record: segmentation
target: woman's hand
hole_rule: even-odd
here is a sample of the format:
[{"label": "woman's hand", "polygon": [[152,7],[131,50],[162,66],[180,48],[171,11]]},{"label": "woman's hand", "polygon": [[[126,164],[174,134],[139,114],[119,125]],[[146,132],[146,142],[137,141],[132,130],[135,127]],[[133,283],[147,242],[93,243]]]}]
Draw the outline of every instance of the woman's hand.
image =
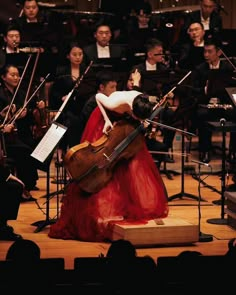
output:
[{"label": "woman's hand", "polygon": [[105,133],[107,135],[110,130],[113,129],[113,125],[109,119],[108,119],[106,120],[105,121],[104,128],[103,129],[103,133]]}]

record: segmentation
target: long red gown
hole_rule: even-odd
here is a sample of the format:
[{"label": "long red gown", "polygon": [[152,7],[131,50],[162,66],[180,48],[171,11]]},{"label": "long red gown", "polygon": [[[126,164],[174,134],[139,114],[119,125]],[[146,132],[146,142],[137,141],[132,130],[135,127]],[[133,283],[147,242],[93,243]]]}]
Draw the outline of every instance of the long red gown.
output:
[{"label": "long red gown", "polygon": [[[150,219],[167,217],[168,213],[168,200],[165,186],[158,170],[145,144],[144,140],[142,149],[130,159],[125,161],[114,170],[112,178],[107,185],[98,192],[85,197],[77,184],[73,182],[68,185],[65,197],[63,199],[60,215],[56,223],[50,226],[49,237],[60,239],[70,239],[88,241],[104,241],[109,239],[111,230],[112,222],[126,223],[145,223]],[[92,113],[84,131],[81,142],[87,141],[94,142],[102,136],[102,131],[104,124],[104,120],[98,107]]]}]

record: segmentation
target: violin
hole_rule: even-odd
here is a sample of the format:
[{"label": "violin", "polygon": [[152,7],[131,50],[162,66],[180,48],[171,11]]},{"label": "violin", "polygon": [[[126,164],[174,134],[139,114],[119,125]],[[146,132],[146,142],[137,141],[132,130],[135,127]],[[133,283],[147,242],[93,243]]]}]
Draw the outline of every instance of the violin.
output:
[{"label": "violin", "polygon": [[87,193],[95,193],[102,189],[111,179],[113,174],[113,170],[121,160],[129,159],[135,155],[142,147],[145,141],[140,139],[143,137],[142,131],[145,129],[142,123],[136,128],[132,125],[124,121],[118,121],[114,126],[112,130],[110,130],[106,136],[105,134],[99,139],[92,143],[86,141],[69,149],[66,154],[64,160],[64,164],[67,171],[73,180],[77,182],[80,188]]},{"label": "violin", "polygon": [[45,108],[40,108],[37,106],[33,111],[34,123],[35,123],[32,128],[32,130],[33,136],[35,140],[39,140],[44,136],[48,129],[49,125],[48,120],[48,116],[47,112]]}]

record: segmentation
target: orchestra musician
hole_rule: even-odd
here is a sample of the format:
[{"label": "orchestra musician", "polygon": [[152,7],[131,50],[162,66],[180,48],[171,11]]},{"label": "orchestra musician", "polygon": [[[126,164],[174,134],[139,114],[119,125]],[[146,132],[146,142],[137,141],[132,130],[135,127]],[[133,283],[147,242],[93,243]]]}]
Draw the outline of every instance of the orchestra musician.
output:
[{"label": "orchestra musician", "polygon": [[12,18],[9,23],[19,26],[21,33],[21,41],[24,45],[21,50],[25,52],[36,52],[40,49],[40,52],[45,52],[58,53],[60,45],[60,39],[62,39],[62,35],[61,31],[63,24],[59,24],[58,21],[54,24],[50,19],[50,14],[42,9],[41,8],[38,3],[38,0],[22,0],[22,9],[18,17]]},{"label": "orchestra musician", "polygon": [[115,58],[119,59],[126,58],[126,52],[122,46],[118,44],[111,44],[112,40],[112,32],[111,27],[109,24],[105,23],[98,23],[95,29],[94,35],[95,41],[93,43],[83,47],[86,63],[88,63],[91,61],[97,62],[102,59],[111,59]]},{"label": "orchestra musician", "polygon": [[22,3],[22,10],[18,18],[18,23],[22,25],[26,23],[33,23],[42,22],[43,20],[42,13],[41,15],[37,0],[23,0]]},{"label": "orchestra musician", "polygon": [[223,23],[222,18],[220,14],[217,10],[217,2],[219,1],[211,0],[199,0],[200,8],[200,10],[193,11],[188,14],[184,22],[183,28],[182,37],[188,39],[187,32],[188,29],[190,24],[194,22],[198,22],[202,23],[205,31],[206,37],[210,37],[219,38],[223,28]]},{"label": "orchestra musician", "polygon": [[[158,169],[155,164],[147,148],[142,134],[139,133],[140,138],[136,138],[135,147],[139,148],[135,151],[132,146],[131,158],[121,161],[117,163],[108,182],[102,178],[106,183],[99,191],[89,194],[80,188],[79,183],[72,181],[67,187],[67,193],[63,200],[60,217],[55,224],[51,225],[49,232],[49,237],[61,239],[73,239],[87,241],[107,241],[110,237],[110,231],[114,222],[119,222],[119,224],[135,223],[139,222],[145,224],[151,219],[156,218],[165,218],[168,214],[168,205],[166,189]],[[153,110],[153,103],[149,102],[148,98],[140,92],[132,90],[130,91],[115,91],[109,97],[101,93],[96,94],[97,106],[90,116],[81,139],[81,143],[86,141],[93,142],[110,132],[114,132],[119,129],[119,122],[125,126],[139,125],[144,119],[149,117]],[[111,122],[110,113],[117,116],[117,124]]]},{"label": "orchestra musician", "polygon": [[[17,112],[22,106],[22,96],[24,99],[24,90],[20,90],[16,94],[15,91],[20,80],[20,76],[18,68],[13,65],[7,65],[1,69],[0,103],[0,116],[2,125],[11,126],[11,132],[5,132],[4,135],[6,147],[6,153],[8,157],[14,160],[14,165],[16,169],[17,176],[24,182],[25,186],[22,196],[22,201],[34,200],[30,192],[35,188],[38,178],[37,168],[33,158],[30,156],[33,150],[31,146],[25,143],[30,140],[32,135],[28,124],[24,124],[24,128],[28,128],[23,131],[23,127],[20,122],[22,120],[26,117],[28,111],[26,107],[16,116]],[[19,135],[17,129],[17,128],[21,129]],[[8,111],[8,110],[12,104],[12,109]],[[13,105],[12,103],[13,97],[14,98]],[[24,136],[20,136],[23,132]]]},{"label": "orchestra musician", "polygon": [[[54,110],[59,110],[63,102],[66,100],[67,96],[85,72],[86,68],[84,61],[84,54],[83,49],[79,42],[72,40],[66,45],[64,57],[65,61],[66,62],[58,64],[56,71],[56,75],[53,79],[49,88],[49,109]],[[68,101],[64,109],[60,115],[58,121],[64,125],[68,128],[66,133],[62,140],[59,144],[59,161],[61,162],[66,151],[68,147],[72,147],[78,143],[77,136],[77,131],[79,116],[82,109],[87,99],[85,92],[75,89]]]},{"label": "orchestra musician", "polygon": [[[157,100],[164,96],[164,95],[169,89],[169,85],[160,81],[155,82],[156,89],[151,89],[145,88],[145,85],[142,85],[142,80],[146,73],[152,74],[154,75],[159,73],[161,75],[168,71],[168,67],[165,63],[164,47],[163,42],[155,38],[148,39],[145,45],[146,51],[146,56],[144,61],[140,63],[133,66],[133,70],[137,69],[141,75],[141,79],[140,84],[141,89],[150,95],[155,95],[157,98]],[[172,147],[175,134],[175,131],[163,128],[163,143],[167,148],[169,151]],[[160,119],[163,124],[171,125],[173,120],[174,115],[174,111],[170,108],[165,108],[160,114]],[[169,162],[173,162],[174,161],[169,157],[165,159]]]},{"label": "orchestra musician", "polygon": [[[214,106],[214,98],[219,101],[215,102],[223,105],[228,103],[228,96],[225,91],[225,87],[232,86],[233,81],[230,82],[234,70],[229,62],[220,58],[222,53],[220,41],[215,39],[208,39],[204,45],[204,53],[205,61],[195,68],[192,74],[193,87],[196,94],[197,105],[195,114],[192,118],[193,124],[198,129],[199,145],[199,158],[202,162],[209,163],[211,159],[210,154],[212,146],[211,142],[212,132],[207,126],[207,121],[219,121],[222,117],[228,120],[235,121],[235,111],[233,108],[226,111],[223,108],[218,111],[214,111],[214,109],[205,107],[210,104]],[[235,136],[232,132],[230,135],[230,157],[236,160],[236,143]],[[215,78],[213,76],[210,80],[211,75],[217,75],[221,74],[217,81],[210,81]],[[225,85],[218,85],[222,83]]]},{"label": "orchestra musician", "polygon": [[[158,152],[155,154],[153,154],[153,157],[156,162],[158,167],[160,168],[162,161],[172,163],[175,161],[169,156],[168,151],[168,147],[162,142],[157,139],[157,127],[153,127],[154,130],[148,133],[148,131],[145,137],[146,143],[149,150],[150,151]],[[126,84],[126,90],[134,90],[141,91],[142,87],[141,86],[141,75],[137,69],[131,71]],[[150,96],[149,100],[151,100],[153,96]],[[160,152],[160,154],[157,153]]]},{"label": "orchestra musician", "polygon": [[6,63],[7,54],[15,53],[19,53],[20,51],[19,47],[21,38],[19,26],[10,24],[12,25],[10,25],[7,26],[4,31],[4,43],[5,43],[1,49],[0,47],[0,68],[2,68]]},{"label": "orchestra musician", "polygon": [[205,61],[203,52],[204,50],[205,35],[205,31],[202,23],[194,22],[195,23],[191,23],[188,29],[189,40],[188,41],[184,43],[180,42],[180,45],[176,44],[174,45],[172,50],[177,51],[179,56],[178,59],[178,66],[182,69],[193,70],[196,66]]}]

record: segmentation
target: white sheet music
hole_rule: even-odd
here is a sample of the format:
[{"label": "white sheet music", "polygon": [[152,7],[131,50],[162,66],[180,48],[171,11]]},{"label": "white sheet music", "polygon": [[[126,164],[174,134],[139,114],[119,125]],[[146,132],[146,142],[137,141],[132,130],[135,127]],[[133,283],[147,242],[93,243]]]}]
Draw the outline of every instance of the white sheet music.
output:
[{"label": "white sheet music", "polygon": [[43,163],[45,162],[45,161],[52,152],[61,139],[65,133],[67,129],[68,128],[56,122],[53,122],[50,127],[46,133],[37,146],[31,154],[31,156]]}]

